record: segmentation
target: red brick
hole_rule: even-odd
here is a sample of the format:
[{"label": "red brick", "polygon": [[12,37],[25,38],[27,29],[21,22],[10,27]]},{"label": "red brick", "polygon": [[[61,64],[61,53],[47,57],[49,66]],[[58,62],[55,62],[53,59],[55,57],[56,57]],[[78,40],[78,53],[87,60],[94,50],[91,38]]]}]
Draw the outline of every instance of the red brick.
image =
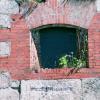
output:
[{"label": "red brick", "polygon": [[[0,57],[0,69],[9,71],[14,79],[55,79],[74,78],[80,78],[91,77],[95,77],[100,76],[100,13],[95,14],[90,24],[90,25],[89,29],[88,26],[89,23],[85,23],[86,19],[85,20],[85,16],[82,20],[77,18],[73,19],[75,18],[69,19],[70,15],[71,17],[71,12],[70,7],[65,6],[65,8],[60,7],[60,9],[57,4],[57,0],[50,0],[50,2],[48,1],[45,6],[44,4],[37,9],[40,9],[40,13],[36,12],[36,14],[33,13],[30,18],[29,21],[26,22],[24,18],[20,19],[21,15],[18,14],[12,15],[12,19],[14,19],[13,23],[12,21],[12,25],[11,29],[0,29],[0,41],[11,41],[11,55],[7,57]],[[31,29],[39,27],[44,25],[48,25],[49,24],[57,24],[66,25],[79,26],[87,28],[88,28],[88,40],[89,58],[89,67],[91,68],[86,68],[82,69],[77,73],[72,74],[68,76],[67,74],[72,70],[67,68],[63,69],[51,69],[45,70],[45,69],[39,73],[30,72],[26,71],[26,69],[30,68],[30,33],[29,35],[30,29]],[[47,7],[47,9],[45,10],[52,11],[55,9],[55,15],[51,15],[50,12],[46,12],[46,11],[43,12],[45,17],[47,18],[43,18],[43,16],[41,16],[41,9],[43,9]],[[61,11],[64,11],[64,15],[60,14],[63,12]],[[58,8],[55,7],[57,6]],[[66,11],[63,10],[65,9]],[[27,27],[30,26],[29,28]],[[50,7],[52,8],[49,8]]]}]

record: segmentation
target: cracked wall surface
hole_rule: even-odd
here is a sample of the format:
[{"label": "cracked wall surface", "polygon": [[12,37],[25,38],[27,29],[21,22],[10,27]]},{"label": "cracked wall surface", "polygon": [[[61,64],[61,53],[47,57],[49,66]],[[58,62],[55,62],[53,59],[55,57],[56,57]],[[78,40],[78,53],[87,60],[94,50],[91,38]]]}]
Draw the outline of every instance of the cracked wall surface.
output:
[{"label": "cracked wall surface", "polygon": [[0,75],[0,100],[100,100],[100,78],[93,78],[75,79],[70,79],[48,80],[20,80],[22,81],[15,80],[11,80],[10,74],[7,72],[1,72]]}]

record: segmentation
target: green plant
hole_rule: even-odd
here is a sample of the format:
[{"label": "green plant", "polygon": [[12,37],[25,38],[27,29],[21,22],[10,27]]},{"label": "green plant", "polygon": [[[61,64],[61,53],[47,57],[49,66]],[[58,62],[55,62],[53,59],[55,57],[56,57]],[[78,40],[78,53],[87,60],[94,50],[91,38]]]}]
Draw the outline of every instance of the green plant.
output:
[{"label": "green plant", "polygon": [[68,66],[68,62],[67,55],[64,56],[60,58],[59,59],[58,63],[59,67],[64,67]]},{"label": "green plant", "polygon": [[78,52],[77,50],[77,55],[76,57],[72,51],[69,55],[65,55],[59,58],[58,62],[58,66],[59,64],[60,68],[62,67],[77,68],[87,67],[88,65],[88,37],[87,30],[86,29],[82,29],[78,28],[76,31],[77,35],[77,41],[78,39],[77,44]]},{"label": "green plant", "polygon": [[86,62],[84,60],[76,58],[77,57],[73,57],[72,60],[72,67],[79,68],[85,67],[86,66]]},{"label": "green plant", "polygon": [[62,68],[66,67],[71,68],[81,68],[86,66],[86,61],[85,61],[81,59],[77,59],[79,58],[72,56],[74,55],[64,55],[66,56],[62,56],[60,59],[59,57],[58,64],[60,68]]},{"label": "green plant", "polygon": [[80,40],[81,42],[80,43],[81,47],[80,52],[80,58],[81,60],[86,62],[86,66],[88,66],[88,35],[87,30],[81,30],[80,35],[81,36]]}]

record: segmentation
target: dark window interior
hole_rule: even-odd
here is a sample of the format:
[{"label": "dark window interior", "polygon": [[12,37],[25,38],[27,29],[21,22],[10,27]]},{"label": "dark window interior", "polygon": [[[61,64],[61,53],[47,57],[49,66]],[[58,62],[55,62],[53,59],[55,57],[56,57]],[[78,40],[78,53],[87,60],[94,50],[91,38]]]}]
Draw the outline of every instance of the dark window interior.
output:
[{"label": "dark window interior", "polygon": [[66,54],[70,54],[70,52],[73,52],[75,56],[76,54],[77,56],[77,40],[76,29],[72,28],[56,27],[52,27],[54,28],[47,28],[41,29],[39,30],[40,40],[40,53],[41,65],[45,68],[56,68],[57,66],[57,62],[59,58],[60,57]]}]

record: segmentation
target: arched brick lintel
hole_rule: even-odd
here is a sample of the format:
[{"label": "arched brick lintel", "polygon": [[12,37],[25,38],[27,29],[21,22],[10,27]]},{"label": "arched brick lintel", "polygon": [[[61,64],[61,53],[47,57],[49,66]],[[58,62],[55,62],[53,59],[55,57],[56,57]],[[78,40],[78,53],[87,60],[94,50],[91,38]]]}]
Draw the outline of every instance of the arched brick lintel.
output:
[{"label": "arched brick lintel", "polygon": [[91,20],[96,13],[96,6],[94,6],[94,2],[91,2],[89,5],[84,3],[85,4],[82,4],[78,5],[78,6],[73,3],[66,3],[66,5],[65,6],[61,5],[58,1],[57,3],[57,0],[47,0],[47,2],[43,3],[36,8],[30,15],[26,17],[26,21],[28,26],[29,26],[29,29],[32,29],[43,25],[54,24],[65,24],[78,26],[88,29],[89,25],[91,21]]},{"label": "arched brick lintel", "polygon": [[75,23],[65,22],[58,21],[60,22],[52,21],[48,21],[44,23],[41,23],[37,24],[39,23],[33,24],[34,25],[30,28],[29,26],[29,29],[32,29],[41,27],[50,26],[50,25],[53,26],[61,26],[68,27],[72,27],[76,28],[79,27],[87,29],[89,27],[80,26],[80,24],[79,23]]},{"label": "arched brick lintel", "polygon": [[36,29],[37,30],[50,27],[64,27],[69,28],[82,29],[80,28],[87,29],[79,26],[69,24],[59,23],[52,23],[50,24],[40,25],[29,30],[33,30]]},{"label": "arched brick lintel", "polygon": [[57,21],[55,16],[54,20],[52,17],[48,19],[42,20],[42,18],[41,18],[38,20],[34,18],[33,18],[35,21],[29,24],[29,23],[26,19],[27,26],[28,24],[29,29],[37,28],[42,26],[53,25],[60,25],[64,26],[62,25],[68,26],[79,27],[83,28],[88,29],[89,24],[89,22],[87,26],[84,22],[83,24],[78,20],[71,20],[71,21],[68,19],[63,19],[67,17],[65,16],[58,16],[58,20]]}]

